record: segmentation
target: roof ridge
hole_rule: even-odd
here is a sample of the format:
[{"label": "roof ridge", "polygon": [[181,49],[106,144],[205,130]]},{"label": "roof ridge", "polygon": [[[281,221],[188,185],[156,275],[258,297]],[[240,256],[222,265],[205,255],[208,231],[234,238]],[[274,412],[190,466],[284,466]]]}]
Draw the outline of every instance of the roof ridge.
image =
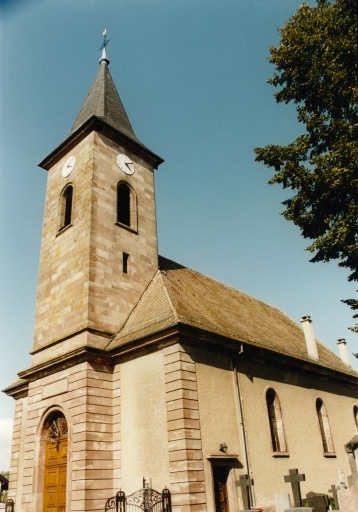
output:
[{"label": "roof ridge", "polygon": [[[129,314],[123,325],[111,339],[104,349],[108,350],[121,343],[121,340],[154,324],[159,324],[170,319],[173,325],[178,322],[178,316],[175,308],[166,288],[160,268],[158,268],[149,282],[138,301]],[[150,300],[151,293],[157,294],[157,298],[159,297],[157,292],[161,291],[164,304],[164,312],[159,310],[159,314],[150,307],[143,311],[143,307],[145,308],[148,300]],[[149,317],[144,316],[149,312]]]},{"label": "roof ridge", "polygon": [[154,280],[157,275],[159,271],[159,269],[157,269],[154,273],[152,277],[149,281],[143,292],[133,308],[132,309],[128,315],[124,323],[112,337],[111,339],[104,348],[107,349],[112,342],[116,339],[119,334],[122,332],[129,321],[132,315],[135,311],[140,305],[142,299],[148,289]]},{"label": "roof ridge", "polygon": [[171,310],[176,321],[179,321],[179,318],[178,313],[175,307],[167,287],[164,280],[163,275],[167,275],[165,271],[165,270],[158,269],[158,272],[162,282],[162,287],[165,294],[167,298],[169,306]]}]

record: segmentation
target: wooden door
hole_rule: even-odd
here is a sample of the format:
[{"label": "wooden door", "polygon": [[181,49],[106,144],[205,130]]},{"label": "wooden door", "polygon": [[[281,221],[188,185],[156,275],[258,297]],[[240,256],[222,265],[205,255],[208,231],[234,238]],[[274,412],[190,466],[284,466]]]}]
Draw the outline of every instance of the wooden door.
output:
[{"label": "wooden door", "polygon": [[215,512],[229,512],[228,496],[227,485],[227,480],[230,469],[230,466],[213,466],[214,491],[215,495]]},{"label": "wooden door", "polygon": [[44,494],[44,505],[43,512],[65,512],[66,506],[66,487],[67,465],[67,437],[61,437],[54,442],[47,440],[46,445],[45,473]]}]

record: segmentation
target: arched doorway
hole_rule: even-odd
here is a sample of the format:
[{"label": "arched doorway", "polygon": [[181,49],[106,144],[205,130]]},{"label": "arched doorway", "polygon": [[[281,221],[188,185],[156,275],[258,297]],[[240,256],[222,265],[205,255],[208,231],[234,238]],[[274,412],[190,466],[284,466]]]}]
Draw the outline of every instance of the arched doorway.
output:
[{"label": "arched doorway", "polygon": [[55,411],[48,416],[45,422],[44,427],[46,435],[44,478],[43,512],[65,512],[66,506],[66,487],[67,465],[67,435],[68,431],[67,422],[63,414],[59,411]]}]

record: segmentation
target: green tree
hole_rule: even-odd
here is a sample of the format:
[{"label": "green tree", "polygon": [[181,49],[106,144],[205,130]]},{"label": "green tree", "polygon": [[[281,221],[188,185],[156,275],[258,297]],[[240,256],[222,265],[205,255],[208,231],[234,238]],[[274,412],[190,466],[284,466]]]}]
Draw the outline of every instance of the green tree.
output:
[{"label": "green tree", "polygon": [[[0,503],[6,503],[7,497],[7,491],[0,490]],[[9,471],[0,471],[0,474],[4,476],[4,477],[8,479],[9,477]]]},{"label": "green tree", "polygon": [[[300,227],[303,237],[314,240],[306,249],[314,253],[311,262],[339,260],[339,266],[349,269],[348,281],[358,281],[358,161],[357,12],[356,0],[318,0],[316,6],[312,7],[305,2],[279,31],[281,38],[279,45],[270,49],[269,62],[275,65],[275,73],[267,82],[280,89],[274,95],[277,102],[295,102],[298,121],[306,127],[297,139],[285,146],[271,144],[263,148],[255,148],[256,160],[274,169],[275,173],[268,183],[277,183],[294,191],[294,195],[283,202],[285,209],[282,213],[284,217]],[[354,310],[358,310],[358,299],[343,300]],[[358,324],[352,330],[358,332]]]}]

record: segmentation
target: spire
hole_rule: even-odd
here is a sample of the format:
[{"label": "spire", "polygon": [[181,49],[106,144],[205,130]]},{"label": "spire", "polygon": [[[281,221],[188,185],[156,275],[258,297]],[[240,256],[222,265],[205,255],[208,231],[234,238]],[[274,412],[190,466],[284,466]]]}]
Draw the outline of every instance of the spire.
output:
[{"label": "spire", "polygon": [[142,144],[137,138],[133,130],[112,78],[108,68],[109,62],[106,53],[106,47],[109,41],[106,38],[106,29],[103,33],[104,37],[104,42],[101,48],[102,55],[99,61],[100,67],[94,82],[70,131],[70,135],[83,125],[89,119],[93,116],[100,118],[114,128],[138,143]]},{"label": "spire", "polygon": [[109,41],[106,38],[106,29],[103,33],[104,38],[104,42],[100,49],[102,53],[99,63],[99,70],[87,96],[67,138],[39,164],[43,168],[48,170],[82,138],[86,136],[93,130],[104,134],[111,139],[129,149],[148,162],[156,169],[164,160],[150,150],[136,137],[114,83],[108,68],[109,62],[106,52],[106,47]]}]

